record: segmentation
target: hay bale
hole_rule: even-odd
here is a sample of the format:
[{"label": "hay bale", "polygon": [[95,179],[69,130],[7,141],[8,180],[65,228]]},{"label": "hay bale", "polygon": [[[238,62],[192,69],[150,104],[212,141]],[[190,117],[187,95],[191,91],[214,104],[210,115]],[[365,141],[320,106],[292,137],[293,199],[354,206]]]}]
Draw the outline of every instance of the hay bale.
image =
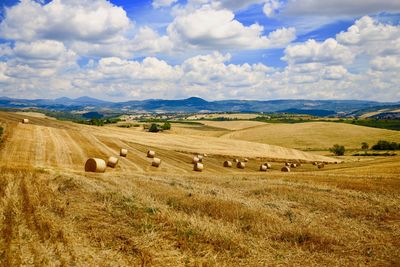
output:
[{"label": "hay bale", "polygon": [[201,172],[203,171],[204,167],[202,163],[197,162],[197,163],[194,164],[194,166],[193,170],[196,171]]},{"label": "hay bale", "polygon": [[325,164],[323,163],[318,164],[317,166],[319,169],[324,168]]},{"label": "hay bale", "polygon": [[232,167],[232,162],[230,161],[225,161],[223,164],[224,167]]},{"label": "hay bale", "polygon": [[209,156],[205,153],[202,155],[205,157]]},{"label": "hay bale", "polygon": [[147,153],[147,157],[150,158],[154,158],[156,153],[154,152],[156,151],[149,150]]},{"label": "hay bale", "polygon": [[318,162],[313,162],[312,164],[315,166],[319,165],[318,164]]},{"label": "hay bale", "polygon": [[242,161],[247,162],[249,161],[248,158],[243,158],[245,159]]},{"label": "hay bale", "polygon": [[197,157],[199,160],[199,162],[203,162],[203,155],[197,155]]},{"label": "hay bale", "polygon": [[290,168],[287,166],[285,166],[281,168],[281,171],[284,172],[290,172]]},{"label": "hay bale", "polygon": [[161,159],[157,158],[153,158],[152,165],[152,166],[157,167],[159,167],[161,163]]},{"label": "hay bale", "polygon": [[29,119],[24,119],[23,118],[22,123],[27,124],[29,123]]},{"label": "hay bale", "polygon": [[286,161],[285,166],[290,167],[291,165],[291,163],[287,162]]},{"label": "hay bale", "polygon": [[128,150],[124,148],[121,148],[120,151],[120,156],[125,157],[127,156]]},{"label": "hay bale", "polygon": [[105,172],[106,168],[106,163],[103,159],[95,158],[90,158],[86,161],[85,166],[85,171],[88,172],[96,172],[101,173]]},{"label": "hay bale", "polygon": [[116,168],[115,167],[118,163],[119,159],[117,157],[111,156],[108,158],[107,165],[108,166],[112,168]]},{"label": "hay bale", "polygon": [[243,162],[238,162],[236,166],[236,167],[240,169],[244,169],[245,167],[245,163]]},{"label": "hay bale", "polygon": [[238,163],[239,161],[237,158],[233,160],[234,163]]},{"label": "hay bale", "polygon": [[266,165],[262,164],[261,163],[260,170],[260,171],[265,172],[267,171],[268,167]]},{"label": "hay bale", "polygon": [[297,164],[295,163],[293,163],[289,166],[292,168],[297,168]]},{"label": "hay bale", "polygon": [[273,166],[269,163],[264,163],[263,165],[267,166],[267,169],[271,169],[272,167]]},{"label": "hay bale", "polygon": [[195,164],[200,162],[200,159],[196,156],[194,156],[192,160],[192,163]]}]

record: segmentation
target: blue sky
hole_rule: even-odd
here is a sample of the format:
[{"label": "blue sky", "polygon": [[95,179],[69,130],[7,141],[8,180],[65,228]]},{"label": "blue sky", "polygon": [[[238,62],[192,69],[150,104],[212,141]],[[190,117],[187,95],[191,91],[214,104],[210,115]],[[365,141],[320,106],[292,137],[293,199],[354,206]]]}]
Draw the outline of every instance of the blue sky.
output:
[{"label": "blue sky", "polygon": [[191,0],[187,1],[165,0],[132,1],[114,0],[44,0],[1,0],[0,24],[0,95],[29,98],[92,95],[103,99],[116,100],[154,98],[171,98],[197,96],[209,99],[275,99],[279,98],[342,99],[365,99],[387,101],[400,99],[399,77],[400,63],[400,2],[392,0],[354,0],[350,3],[344,0],[306,0]]}]

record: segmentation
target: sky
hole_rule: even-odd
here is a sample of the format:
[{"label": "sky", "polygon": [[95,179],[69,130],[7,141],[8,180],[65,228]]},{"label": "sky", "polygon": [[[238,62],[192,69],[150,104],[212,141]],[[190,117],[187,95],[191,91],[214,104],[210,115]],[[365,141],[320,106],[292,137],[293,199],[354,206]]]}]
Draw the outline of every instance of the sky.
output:
[{"label": "sky", "polygon": [[400,0],[187,0],[151,0],[141,1],[119,0],[0,0],[0,96],[19,98],[47,98],[88,96],[111,101],[119,101],[154,98],[159,99],[180,99],[195,96],[210,100],[235,99],[263,100],[278,99],[344,99],[369,100],[391,102],[400,101]]}]

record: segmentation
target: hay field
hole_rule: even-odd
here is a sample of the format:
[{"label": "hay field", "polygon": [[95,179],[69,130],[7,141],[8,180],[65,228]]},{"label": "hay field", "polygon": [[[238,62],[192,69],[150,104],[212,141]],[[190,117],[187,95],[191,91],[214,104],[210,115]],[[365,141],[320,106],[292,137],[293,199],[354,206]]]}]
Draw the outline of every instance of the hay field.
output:
[{"label": "hay field", "polygon": [[231,132],[221,136],[223,138],[243,140],[268,144],[279,145],[292,148],[304,150],[326,150],[334,144],[340,144],[350,149],[359,149],[362,142],[366,142],[372,145],[381,140],[385,140],[395,142],[400,142],[400,132],[391,130],[373,128],[341,123],[319,122],[306,122],[308,123],[286,124],[267,124],[259,127]]},{"label": "hay field", "polygon": [[240,113],[224,114],[212,113],[208,113],[206,114],[198,114],[191,116],[187,118],[188,120],[205,119],[225,118],[230,119],[241,119],[246,120],[255,118],[261,115],[257,114],[251,113]]},{"label": "hay field", "polygon": [[203,120],[199,122],[207,126],[215,127],[230,130],[241,130],[258,126],[265,125],[266,123],[254,121],[211,121]]},{"label": "hay field", "polygon": [[[257,150],[260,144],[209,137],[199,137],[197,143],[193,136],[183,137],[179,135],[140,133],[114,127],[94,127],[36,118],[26,125],[18,123],[20,115],[0,112],[0,120],[6,124],[5,138],[0,154],[0,266],[36,265],[45,266],[232,266],[308,265],[351,266],[357,265],[394,266],[400,261],[399,249],[400,243],[400,156],[369,161],[330,164],[320,171],[310,164],[306,164],[290,173],[282,173],[278,170],[283,163],[277,158],[271,171],[262,174],[256,170],[263,160],[259,153],[271,152],[283,156],[314,158],[319,156],[271,146],[262,146],[262,151]],[[83,172],[83,164],[88,156],[105,157],[118,151],[121,146],[129,148],[128,158],[121,158],[118,166],[101,174]],[[193,151],[202,149],[211,155],[205,158],[205,172],[197,173],[192,172],[190,161]],[[245,170],[222,168],[223,160],[232,158],[235,152],[250,159]],[[161,168],[153,168],[145,155],[148,148],[153,148],[163,161]]]}]

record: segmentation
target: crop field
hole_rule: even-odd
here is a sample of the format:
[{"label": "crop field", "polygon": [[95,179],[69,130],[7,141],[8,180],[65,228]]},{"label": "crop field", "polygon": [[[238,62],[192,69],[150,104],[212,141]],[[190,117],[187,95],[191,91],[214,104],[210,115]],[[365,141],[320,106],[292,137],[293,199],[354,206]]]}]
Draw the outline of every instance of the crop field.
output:
[{"label": "crop field", "polygon": [[[305,130],[301,148],[324,148],[336,140],[325,123],[314,123],[312,130],[296,129],[291,137],[288,130],[269,130],[269,124],[256,125],[237,122],[191,127],[173,125],[171,132],[153,133],[113,126],[96,127],[23,114],[0,112],[0,124],[5,128],[0,150],[0,265],[5,266],[269,266],[343,266],[348,265],[397,266],[400,259],[400,156],[363,159],[359,161],[323,156],[298,150],[294,140]],[[399,142],[398,132],[341,124],[332,124],[336,126],[362,128],[357,133],[341,140],[357,146],[363,141],[372,142],[375,137]],[[121,147],[129,149],[127,158],[121,157],[116,169],[108,168],[105,173],[84,173],[85,160],[90,157],[106,158],[118,155]],[[223,160],[249,158],[245,169],[222,167]],[[206,153],[203,172],[194,172],[191,160],[198,153]],[[303,162],[302,166],[287,173],[280,172],[283,162]],[[153,167],[146,153],[151,148],[162,161],[160,168]],[[272,164],[272,169],[265,172],[258,171],[260,164],[267,161]],[[312,165],[314,161],[330,162],[321,170]],[[200,133],[220,131],[220,135],[208,135]],[[29,118],[30,124],[21,124],[22,118]],[[304,124],[282,126],[291,127]]]},{"label": "crop field", "polygon": [[287,124],[265,124],[257,127],[231,132],[220,136],[226,138],[256,142],[268,144],[279,145],[292,148],[304,150],[327,150],[335,144],[340,144],[350,149],[359,149],[362,142],[366,142],[371,145],[375,144],[378,140],[386,140],[392,142],[400,142],[400,132],[398,131],[359,126],[355,125],[341,123],[327,122],[305,122],[307,123]]}]

